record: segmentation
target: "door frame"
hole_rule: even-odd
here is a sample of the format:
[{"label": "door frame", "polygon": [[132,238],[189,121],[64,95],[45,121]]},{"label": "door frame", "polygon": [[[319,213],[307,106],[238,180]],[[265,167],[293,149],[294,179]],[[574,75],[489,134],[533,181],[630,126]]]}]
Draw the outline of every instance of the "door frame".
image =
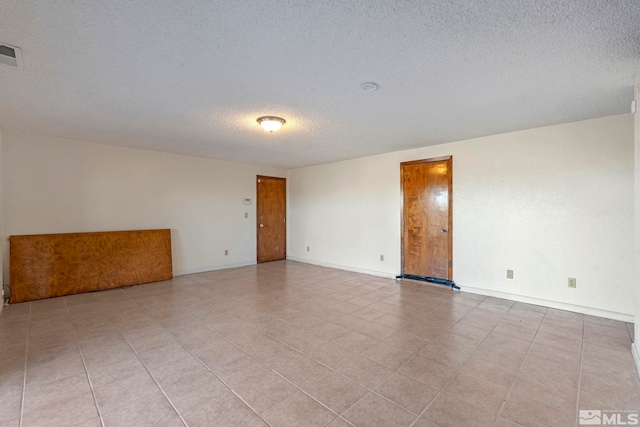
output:
[{"label": "door frame", "polygon": [[453,156],[445,156],[409,161],[400,163],[400,177],[401,205],[401,275],[405,274],[404,269],[405,265],[404,260],[404,238],[405,234],[404,213],[405,198],[404,191],[404,167],[419,164],[446,161],[448,162],[449,179],[448,182],[448,233],[448,275],[447,280],[452,280],[453,264],[453,240],[452,242],[453,229],[452,200]]},{"label": "door frame", "polygon": [[270,261],[259,261],[259,248],[260,250],[259,241],[259,228],[260,220],[259,215],[260,209],[259,184],[259,179],[268,179],[279,180],[284,181],[285,187],[285,193],[284,214],[285,218],[284,237],[284,260],[286,260],[287,254],[287,225],[286,221],[287,209],[287,189],[286,178],[260,175],[257,175],[255,183],[256,185],[256,263],[262,263]]}]

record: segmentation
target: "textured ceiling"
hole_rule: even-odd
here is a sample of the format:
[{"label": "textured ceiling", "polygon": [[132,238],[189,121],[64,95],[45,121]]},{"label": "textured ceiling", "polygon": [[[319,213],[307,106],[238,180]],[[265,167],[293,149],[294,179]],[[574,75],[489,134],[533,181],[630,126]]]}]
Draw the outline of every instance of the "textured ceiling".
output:
[{"label": "textured ceiling", "polygon": [[[389,0],[273,0],[269,1],[227,0],[1,0],[0,5],[0,42],[22,47],[23,68],[0,65],[0,125],[2,129],[280,167],[298,167],[547,125],[629,112],[635,72],[640,69],[640,0],[483,0]],[[279,133],[267,134],[254,120],[261,115],[279,115],[288,121]],[[370,80],[381,86],[377,92],[364,92],[360,86]]]}]

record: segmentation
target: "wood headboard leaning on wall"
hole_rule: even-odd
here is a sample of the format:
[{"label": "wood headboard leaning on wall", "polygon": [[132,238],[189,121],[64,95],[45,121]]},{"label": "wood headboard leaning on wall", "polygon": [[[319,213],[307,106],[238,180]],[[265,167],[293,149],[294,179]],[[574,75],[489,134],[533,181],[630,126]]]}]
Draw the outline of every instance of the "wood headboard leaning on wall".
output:
[{"label": "wood headboard leaning on wall", "polygon": [[10,236],[10,271],[11,303],[15,303],[40,299],[114,288],[172,279],[171,233],[169,229],[149,230],[33,235]]}]

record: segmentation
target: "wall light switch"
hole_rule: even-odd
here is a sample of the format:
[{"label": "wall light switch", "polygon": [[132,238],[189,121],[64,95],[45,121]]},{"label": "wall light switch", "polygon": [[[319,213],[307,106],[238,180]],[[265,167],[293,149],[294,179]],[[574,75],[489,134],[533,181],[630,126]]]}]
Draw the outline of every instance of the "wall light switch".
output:
[{"label": "wall light switch", "polygon": [[568,287],[572,288],[576,288],[576,278],[569,278],[568,281]]},{"label": "wall light switch", "polygon": [[380,261],[384,261],[384,255],[381,254],[380,257]]},{"label": "wall light switch", "polygon": [[248,218],[248,214],[246,211],[244,214],[245,219],[246,218]]},{"label": "wall light switch", "polygon": [[228,254],[228,250],[225,250],[225,256],[229,255]]},{"label": "wall light switch", "polygon": [[509,279],[513,279],[513,270],[507,270],[507,278]]}]

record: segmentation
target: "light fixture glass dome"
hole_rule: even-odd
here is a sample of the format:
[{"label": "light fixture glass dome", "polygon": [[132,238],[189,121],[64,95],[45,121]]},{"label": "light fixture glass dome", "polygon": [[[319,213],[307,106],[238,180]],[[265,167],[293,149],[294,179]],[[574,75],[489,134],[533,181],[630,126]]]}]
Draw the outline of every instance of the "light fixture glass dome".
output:
[{"label": "light fixture glass dome", "polygon": [[279,130],[286,121],[282,118],[271,116],[265,116],[257,119],[257,122],[266,130],[270,132],[274,132]]}]

